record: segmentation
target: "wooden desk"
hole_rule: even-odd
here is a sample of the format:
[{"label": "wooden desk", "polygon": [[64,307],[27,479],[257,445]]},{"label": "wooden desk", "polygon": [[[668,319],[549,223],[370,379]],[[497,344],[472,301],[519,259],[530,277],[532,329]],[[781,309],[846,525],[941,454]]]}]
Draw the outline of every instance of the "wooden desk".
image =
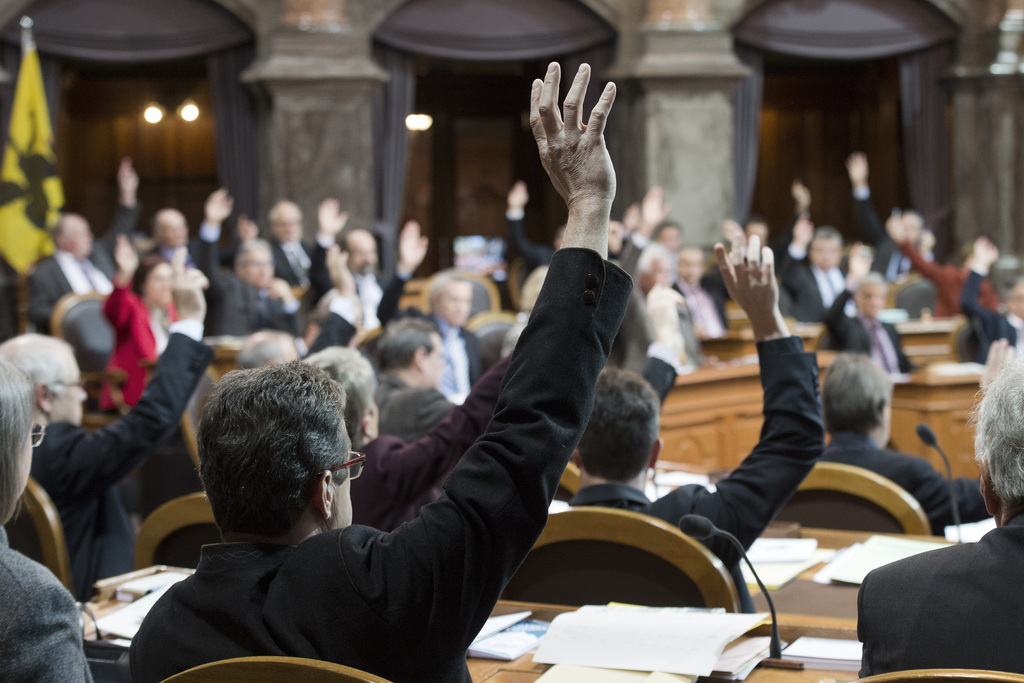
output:
[{"label": "wooden desk", "polygon": [[[735,468],[757,443],[762,425],[762,393],[758,364],[704,368],[679,377],[666,399],[661,416],[660,435],[666,441],[660,459],[688,465],[696,471],[708,472]],[[893,402],[892,445],[899,451],[925,457],[941,472],[945,468],[936,452],[922,445],[916,434],[916,425],[922,421],[932,427],[950,458],[955,476],[978,477],[973,445],[974,431],[967,421],[977,399],[979,374],[942,376],[925,371],[911,375],[909,381],[895,384]],[[834,356],[829,352],[819,352],[819,366],[823,372]]]},{"label": "wooden desk", "polygon": [[957,352],[952,342],[952,335],[965,319],[961,316],[945,318],[909,320],[895,324],[900,335],[904,351],[912,363],[921,367],[936,362],[957,362]]}]

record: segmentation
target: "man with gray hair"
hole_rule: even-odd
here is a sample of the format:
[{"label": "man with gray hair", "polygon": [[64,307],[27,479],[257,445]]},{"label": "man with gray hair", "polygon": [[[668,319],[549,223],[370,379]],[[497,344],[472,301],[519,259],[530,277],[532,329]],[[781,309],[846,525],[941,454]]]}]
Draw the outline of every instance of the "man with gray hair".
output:
[{"label": "man with gray hair", "polygon": [[859,599],[858,639],[864,644],[861,676],[911,669],[942,668],[981,669],[1024,673],[1024,648],[1019,647],[1018,629],[1024,609],[1024,593],[1020,589],[1021,568],[1024,564],[1024,431],[1024,361],[1016,360],[1003,366],[986,389],[975,414],[975,455],[981,477],[981,491],[989,512],[995,517],[997,527],[979,541],[925,553],[873,570],[862,583]]},{"label": "man with gray hair", "polygon": [[452,269],[439,272],[433,281],[429,294],[431,317],[439,329],[442,342],[444,367],[439,389],[450,402],[460,404],[468,394],[472,385],[481,374],[480,347],[478,337],[465,327],[471,311],[473,295],[473,287],[471,282]]},{"label": "man with gray hair", "polygon": [[380,430],[382,434],[394,435],[406,441],[412,441],[424,435],[450,413],[452,405],[439,390],[444,365],[442,340],[436,327],[427,320],[409,317],[390,322],[376,347],[380,383],[374,395],[380,410]]},{"label": "man with gray hair", "polygon": [[233,200],[223,188],[212,193],[205,202],[204,219],[200,229],[200,243],[197,265],[210,281],[206,295],[210,309],[208,333],[212,336],[222,335],[245,336],[261,329],[283,330],[295,336],[299,334],[298,311],[301,303],[293,296],[289,283],[274,277],[274,261],[271,247],[266,241],[258,239],[245,242],[240,246],[236,255],[234,273],[221,273],[218,242],[223,222],[233,211]]},{"label": "man with gray hair", "polygon": [[274,330],[260,330],[247,337],[237,355],[236,362],[238,369],[251,369],[271,365],[284,364],[300,358],[294,337],[288,333]]},{"label": "man with gray hair", "polygon": [[[822,461],[842,463],[867,469],[891,480],[906,490],[920,503],[929,520],[933,534],[942,536],[946,526],[954,523],[947,478],[923,458],[886,449],[891,432],[893,383],[888,374],[865,354],[840,353],[826,372],[822,390],[822,398],[825,426],[831,438],[822,455]],[[989,517],[976,480],[964,477],[954,480],[960,515],[962,522],[975,522]]]},{"label": "man with gray hair", "polygon": [[[871,271],[872,258],[866,248],[856,243],[851,250],[845,290],[835,298],[824,319],[831,341],[831,349],[842,351],[850,351],[868,354],[872,360],[890,375],[909,373],[914,367],[903,351],[900,335],[893,324],[880,321],[879,315],[885,307],[888,290],[888,284],[880,273]],[[846,308],[852,298],[857,312],[853,317],[847,315]]]},{"label": "man with gray hair", "polygon": [[819,226],[815,228],[809,220],[799,220],[794,224],[792,240],[787,250],[788,257],[779,272],[780,284],[790,298],[790,310],[782,312],[791,315],[801,322],[821,322],[837,297],[845,290],[845,276],[840,267],[843,245],[842,235],[832,226]]}]

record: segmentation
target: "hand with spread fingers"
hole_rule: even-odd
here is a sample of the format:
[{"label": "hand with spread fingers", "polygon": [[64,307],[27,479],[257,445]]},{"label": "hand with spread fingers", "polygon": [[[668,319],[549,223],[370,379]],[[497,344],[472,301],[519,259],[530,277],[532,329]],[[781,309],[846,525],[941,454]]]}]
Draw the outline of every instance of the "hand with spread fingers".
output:
[{"label": "hand with spread fingers", "polygon": [[761,247],[759,236],[753,235],[749,239],[745,250],[735,247],[729,252],[721,243],[715,244],[715,252],[723,279],[730,297],[747,313],[756,342],[791,336],[779,308],[779,291],[774,272],[774,254],[769,247]]},{"label": "hand with spread fingers", "polygon": [[179,320],[194,320],[204,323],[207,309],[206,302],[203,290],[209,287],[209,282],[205,275],[199,270],[194,268],[186,269],[185,264],[188,253],[184,246],[175,251],[171,263],[173,275],[172,284],[172,296]]},{"label": "hand with spread fingers", "polygon": [[551,63],[543,81],[536,79],[532,86],[530,124],[538,145],[541,162],[556,189],[565,201],[570,212],[561,246],[592,249],[607,258],[607,235],[610,210],[616,187],[615,173],[602,134],[615,97],[615,86],[611,82],[605,87],[585,126],[582,122],[582,105],[591,74],[589,64],[581,66],[564,101],[561,115],[556,102],[560,79],[560,69],[558,63]]}]

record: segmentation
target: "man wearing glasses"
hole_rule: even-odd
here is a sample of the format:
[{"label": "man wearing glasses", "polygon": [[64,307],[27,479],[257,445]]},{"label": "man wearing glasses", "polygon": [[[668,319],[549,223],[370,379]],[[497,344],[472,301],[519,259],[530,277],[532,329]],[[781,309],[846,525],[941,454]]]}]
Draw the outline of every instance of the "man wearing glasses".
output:
[{"label": "man wearing glasses", "polygon": [[246,655],[284,655],[323,659],[369,671],[393,681],[470,681],[465,662],[466,649],[490,613],[506,583],[539,536],[561,474],[590,414],[595,383],[625,310],[631,285],[628,274],[606,261],[608,220],[616,183],[602,132],[616,91],[607,86],[584,131],[579,110],[590,74],[589,66],[582,66],[567,96],[564,125],[556,103],[560,70],[552,63],[544,80],[533,83],[531,122],[545,168],[570,210],[562,248],[553,258],[546,283],[511,360],[491,423],[444,482],[442,498],[422,508],[419,517],[389,533],[350,523],[352,478],[359,456],[352,454],[343,419],[345,396],[321,369],[297,363],[232,374],[222,379],[205,406],[198,435],[202,481],[226,543],[205,546],[196,574],[168,590],[152,609],[131,645],[132,674],[137,683],[156,681],[205,662]]},{"label": "man wearing glasses", "polygon": [[206,308],[201,288],[204,278],[195,270],[184,273],[183,259],[177,263],[174,298],[180,320],[172,325],[169,342],[139,403],[124,417],[92,432],[82,427],[82,403],[86,398],[80,371],[70,346],[60,339],[39,335],[22,335],[0,345],[0,357],[26,372],[35,386],[35,419],[37,423],[30,474],[46,491],[59,511],[69,551],[75,597],[84,602],[92,597],[92,584],[97,580],[132,570],[135,534],[115,484],[146,460],[176,427],[195,386],[214,355],[201,341]]}]

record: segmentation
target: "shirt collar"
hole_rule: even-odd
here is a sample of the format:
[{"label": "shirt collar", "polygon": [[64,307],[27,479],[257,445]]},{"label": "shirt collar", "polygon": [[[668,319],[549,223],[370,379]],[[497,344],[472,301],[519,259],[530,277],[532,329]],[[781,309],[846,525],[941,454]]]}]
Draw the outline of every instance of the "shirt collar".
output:
[{"label": "shirt collar", "polygon": [[649,505],[651,502],[642,491],[623,483],[611,482],[602,484],[597,484],[581,488],[569,501],[570,506],[583,506],[594,505],[630,509],[640,508]]}]

